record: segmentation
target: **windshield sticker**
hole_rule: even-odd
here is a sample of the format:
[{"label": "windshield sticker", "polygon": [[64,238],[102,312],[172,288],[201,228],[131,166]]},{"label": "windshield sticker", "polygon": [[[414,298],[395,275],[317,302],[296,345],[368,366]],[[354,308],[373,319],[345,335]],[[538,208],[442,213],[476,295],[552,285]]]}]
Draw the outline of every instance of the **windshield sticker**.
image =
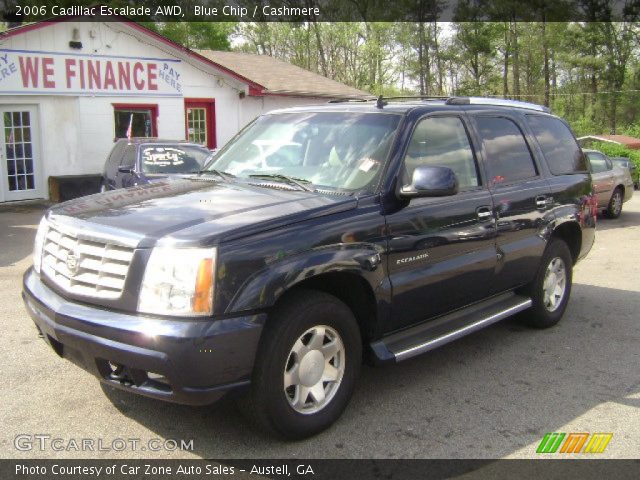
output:
[{"label": "windshield sticker", "polygon": [[184,151],[172,148],[157,147],[151,148],[143,150],[143,160],[145,165],[152,166],[178,166],[184,164],[183,156],[186,155]]},{"label": "windshield sticker", "polygon": [[369,172],[372,168],[376,168],[379,164],[379,162],[370,158],[364,157],[361,161],[359,165],[359,169],[364,172]]}]

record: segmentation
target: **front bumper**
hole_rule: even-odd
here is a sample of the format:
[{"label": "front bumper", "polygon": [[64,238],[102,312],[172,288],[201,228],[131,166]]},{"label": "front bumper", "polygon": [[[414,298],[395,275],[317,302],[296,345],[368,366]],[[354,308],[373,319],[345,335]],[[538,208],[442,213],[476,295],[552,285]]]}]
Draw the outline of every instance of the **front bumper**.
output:
[{"label": "front bumper", "polygon": [[71,303],[43,284],[32,268],[24,274],[22,295],[28,312],[45,341],[62,357],[72,361],[99,378],[103,382],[118,388],[151,397],[183,404],[202,405],[213,403],[230,392],[246,388],[249,383],[260,336],[266,317],[265,313],[230,318],[212,319],[195,319],[157,318],[114,312],[78,303]]}]

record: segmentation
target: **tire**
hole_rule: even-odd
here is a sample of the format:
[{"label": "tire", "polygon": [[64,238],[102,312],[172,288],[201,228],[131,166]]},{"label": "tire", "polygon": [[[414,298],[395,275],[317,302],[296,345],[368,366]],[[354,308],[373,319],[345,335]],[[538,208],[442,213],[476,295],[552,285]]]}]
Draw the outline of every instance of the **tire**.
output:
[{"label": "tire", "polygon": [[[537,328],[548,328],[557,324],[565,312],[570,296],[572,284],[572,273],[573,259],[566,243],[559,239],[552,239],[546,249],[536,276],[532,283],[527,287],[526,292],[532,299],[532,307],[523,313],[523,318],[528,325]],[[550,294],[554,282],[556,286],[551,296]],[[563,283],[561,279],[561,271],[564,281]]]},{"label": "tire", "polygon": [[[350,309],[337,298],[322,292],[303,290],[295,293],[269,318],[258,350],[249,394],[240,401],[242,412],[261,428],[287,439],[302,439],[323,431],[336,421],[344,410],[353,392],[362,361],[362,344],[358,325]],[[304,373],[305,378],[300,377],[300,372]],[[329,378],[336,379],[324,382]]]},{"label": "tire", "polygon": [[611,219],[615,219],[619,217],[622,211],[623,197],[623,192],[621,188],[617,187],[614,191],[610,200],[608,204],[607,209],[605,213],[607,217]]}]

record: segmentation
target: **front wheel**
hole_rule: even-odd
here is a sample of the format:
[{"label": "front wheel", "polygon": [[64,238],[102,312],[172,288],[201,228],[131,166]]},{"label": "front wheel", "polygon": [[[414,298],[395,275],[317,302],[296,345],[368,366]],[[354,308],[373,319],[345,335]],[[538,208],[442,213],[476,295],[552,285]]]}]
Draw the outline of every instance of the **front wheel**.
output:
[{"label": "front wheel", "polygon": [[608,218],[615,219],[619,217],[622,211],[623,199],[623,194],[622,190],[618,186],[614,191],[610,200],[607,208],[606,215]]},{"label": "front wheel", "polygon": [[527,323],[536,328],[548,328],[558,323],[565,312],[570,296],[572,284],[572,270],[573,260],[567,244],[559,239],[552,239],[546,249],[534,281],[526,289],[532,300],[532,307],[523,314]]},{"label": "front wheel", "polygon": [[345,408],[352,394],[362,361],[362,346],[358,325],[350,309],[338,299],[323,292],[309,291],[299,291],[290,296],[281,307],[276,310],[267,323],[256,358],[250,394],[242,401],[243,412],[262,427],[285,438],[294,439],[309,437],[327,428],[338,419]]}]

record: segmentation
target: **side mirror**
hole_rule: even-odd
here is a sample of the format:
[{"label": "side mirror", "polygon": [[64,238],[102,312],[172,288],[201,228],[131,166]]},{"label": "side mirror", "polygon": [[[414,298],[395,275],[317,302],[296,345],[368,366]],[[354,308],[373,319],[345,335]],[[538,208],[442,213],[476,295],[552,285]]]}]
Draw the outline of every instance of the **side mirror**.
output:
[{"label": "side mirror", "polygon": [[119,166],[118,168],[118,172],[126,174],[134,174],[134,166],[132,165],[128,165],[130,166]]},{"label": "side mirror", "polygon": [[411,183],[402,187],[399,193],[402,198],[433,197],[455,195],[458,190],[458,184],[457,179],[453,170],[447,167],[437,166],[417,166],[413,173]]}]

